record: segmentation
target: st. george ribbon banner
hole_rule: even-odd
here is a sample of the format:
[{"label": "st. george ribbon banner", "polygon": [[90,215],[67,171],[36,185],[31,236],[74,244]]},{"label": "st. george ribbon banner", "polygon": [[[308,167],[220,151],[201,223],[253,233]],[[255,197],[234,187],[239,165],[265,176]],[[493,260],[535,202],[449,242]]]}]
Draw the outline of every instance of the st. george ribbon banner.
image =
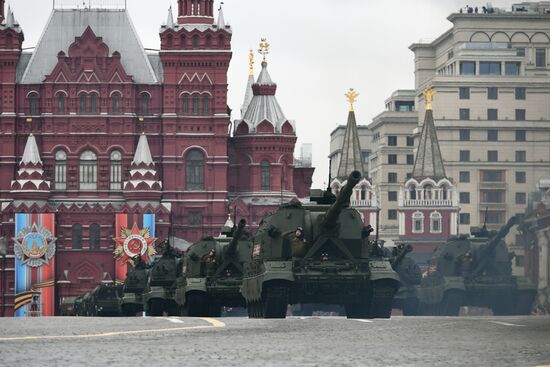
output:
[{"label": "st. george ribbon banner", "polygon": [[15,213],[15,233],[14,242],[15,264],[15,296],[14,309],[16,317],[35,316],[54,316],[55,312],[55,254],[56,250],[55,225],[55,214],[51,213],[39,214]]}]

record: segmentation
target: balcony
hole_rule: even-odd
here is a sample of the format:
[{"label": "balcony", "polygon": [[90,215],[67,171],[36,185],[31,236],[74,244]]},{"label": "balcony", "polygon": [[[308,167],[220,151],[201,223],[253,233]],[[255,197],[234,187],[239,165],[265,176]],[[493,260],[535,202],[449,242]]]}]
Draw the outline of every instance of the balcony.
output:
[{"label": "balcony", "polygon": [[403,203],[405,207],[452,207],[453,205],[453,201],[451,200],[428,200],[426,199],[422,200],[418,200],[411,199],[407,200],[404,200]]},{"label": "balcony", "polygon": [[355,208],[368,207],[372,207],[373,205],[373,204],[372,200],[351,200],[350,202],[351,206]]}]

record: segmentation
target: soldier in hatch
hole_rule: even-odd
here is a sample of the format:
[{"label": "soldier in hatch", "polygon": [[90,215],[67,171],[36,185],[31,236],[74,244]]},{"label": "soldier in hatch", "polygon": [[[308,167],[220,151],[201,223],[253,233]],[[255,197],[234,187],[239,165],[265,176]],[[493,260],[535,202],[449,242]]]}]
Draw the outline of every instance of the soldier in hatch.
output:
[{"label": "soldier in hatch", "polygon": [[458,262],[457,267],[457,275],[464,275],[468,273],[471,270],[473,261],[472,255],[471,251],[468,251],[461,256],[457,258]]},{"label": "soldier in hatch", "polygon": [[304,257],[307,251],[307,241],[305,240],[302,227],[297,227],[295,231],[286,232],[283,236],[285,240],[289,241],[291,250],[292,257]]},{"label": "soldier in hatch", "polygon": [[215,274],[217,270],[217,266],[218,266],[216,258],[216,253],[214,249],[209,250],[211,251],[204,257],[205,268],[206,267],[207,276],[211,276]]}]

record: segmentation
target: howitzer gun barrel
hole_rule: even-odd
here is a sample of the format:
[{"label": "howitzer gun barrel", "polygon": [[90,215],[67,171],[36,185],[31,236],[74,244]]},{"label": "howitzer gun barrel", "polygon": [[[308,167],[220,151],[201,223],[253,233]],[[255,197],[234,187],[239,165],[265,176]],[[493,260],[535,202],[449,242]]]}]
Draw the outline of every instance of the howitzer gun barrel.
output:
[{"label": "howitzer gun barrel", "polygon": [[325,217],[322,223],[322,227],[329,228],[334,227],[341,212],[345,207],[349,205],[350,197],[352,193],[354,187],[358,184],[362,177],[362,174],[358,171],[353,171],[348,178],[346,185],[342,188],[337,198],[335,203],[326,211]]},{"label": "howitzer gun barrel", "polygon": [[408,253],[412,252],[413,249],[411,245],[406,245],[397,256],[390,261],[392,267],[395,271],[397,269],[400,263],[401,263]]},{"label": "howitzer gun barrel", "polygon": [[244,232],[245,227],[246,225],[246,221],[245,219],[241,219],[238,224],[238,225],[228,246],[226,252],[228,255],[232,255],[236,252],[238,243]]},{"label": "howitzer gun barrel", "polygon": [[512,216],[508,221],[500,230],[495,237],[490,240],[482,251],[480,258],[481,260],[474,270],[472,274],[474,276],[479,275],[483,270],[488,263],[491,255],[495,249],[502,240],[509,232],[512,227],[517,224],[518,220],[517,216]]}]

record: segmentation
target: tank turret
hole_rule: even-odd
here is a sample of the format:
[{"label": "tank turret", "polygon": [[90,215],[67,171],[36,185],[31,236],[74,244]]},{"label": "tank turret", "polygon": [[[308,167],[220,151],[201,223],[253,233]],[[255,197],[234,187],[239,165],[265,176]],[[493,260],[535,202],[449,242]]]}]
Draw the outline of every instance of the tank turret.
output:
[{"label": "tank turret", "polygon": [[326,211],[325,217],[321,225],[323,228],[328,229],[334,228],[335,225],[342,210],[343,209],[349,206],[350,201],[350,197],[353,191],[353,188],[358,184],[362,177],[361,173],[358,171],[353,171],[348,178],[346,185],[342,187],[342,188],[337,198],[335,203]]}]

